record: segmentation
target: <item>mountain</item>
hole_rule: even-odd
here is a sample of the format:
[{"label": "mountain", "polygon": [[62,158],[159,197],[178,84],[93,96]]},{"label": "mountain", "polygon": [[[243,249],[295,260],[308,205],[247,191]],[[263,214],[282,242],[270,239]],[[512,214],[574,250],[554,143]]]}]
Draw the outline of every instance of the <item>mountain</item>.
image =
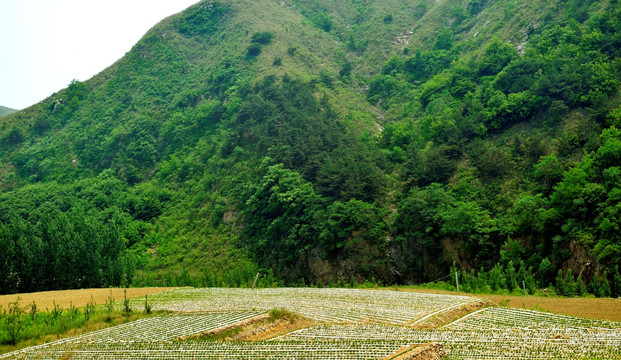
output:
[{"label": "mountain", "polygon": [[247,286],[260,271],[262,285],[378,281],[386,284],[427,282],[448,275],[452,264],[467,277],[482,268],[481,276],[503,275],[512,280],[489,286],[514,288],[515,279],[529,276],[542,288],[555,281],[555,276],[586,281],[593,293],[610,278],[613,294],[621,293],[612,276],[621,260],[621,187],[621,112],[619,104],[621,23],[617,1],[492,1],[308,0],[272,1],[203,1],[153,27],[123,58],[88,81],[72,83],[40,103],[0,120],[0,234],[1,292],[127,284],[212,285]]},{"label": "mountain", "polygon": [[0,117],[16,112],[18,110],[16,110],[2,106],[0,106]]}]

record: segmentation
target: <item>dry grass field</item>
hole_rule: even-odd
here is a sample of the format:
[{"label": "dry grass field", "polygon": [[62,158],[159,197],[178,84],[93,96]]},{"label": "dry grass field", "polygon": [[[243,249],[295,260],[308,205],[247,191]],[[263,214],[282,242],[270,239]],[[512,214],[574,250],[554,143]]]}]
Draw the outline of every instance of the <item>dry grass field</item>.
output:
[{"label": "dry grass field", "polygon": [[[78,307],[84,307],[91,301],[91,297],[96,304],[103,304],[110,296],[116,301],[123,300],[124,296],[124,289],[120,288],[113,288],[109,289],[87,289],[75,290],[53,291],[7,295],[0,295],[0,307],[6,309],[9,303],[17,301],[18,296],[22,305],[32,304],[33,300],[39,310],[52,309],[55,303],[62,308],[67,308],[71,305]],[[171,288],[129,288],[127,291],[127,298],[135,298],[161,292]]]}]

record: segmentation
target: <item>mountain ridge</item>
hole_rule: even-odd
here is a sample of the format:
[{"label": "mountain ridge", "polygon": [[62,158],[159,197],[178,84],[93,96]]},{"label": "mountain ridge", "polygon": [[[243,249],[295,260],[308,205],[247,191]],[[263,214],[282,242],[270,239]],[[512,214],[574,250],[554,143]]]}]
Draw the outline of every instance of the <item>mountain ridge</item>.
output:
[{"label": "mountain ridge", "polygon": [[17,110],[2,106],[0,106],[0,117],[3,116],[5,116],[15,112],[17,111],[19,110]]}]

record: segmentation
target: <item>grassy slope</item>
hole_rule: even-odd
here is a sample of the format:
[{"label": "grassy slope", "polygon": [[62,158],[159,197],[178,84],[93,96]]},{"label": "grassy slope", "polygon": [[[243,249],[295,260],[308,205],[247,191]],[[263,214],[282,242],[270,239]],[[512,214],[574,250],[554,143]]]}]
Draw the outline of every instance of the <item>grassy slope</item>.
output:
[{"label": "grassy slope", "polygon": [[7,107],[1,106],[0,107],[0,117],[8,115],[17,111],[19,111]]}]

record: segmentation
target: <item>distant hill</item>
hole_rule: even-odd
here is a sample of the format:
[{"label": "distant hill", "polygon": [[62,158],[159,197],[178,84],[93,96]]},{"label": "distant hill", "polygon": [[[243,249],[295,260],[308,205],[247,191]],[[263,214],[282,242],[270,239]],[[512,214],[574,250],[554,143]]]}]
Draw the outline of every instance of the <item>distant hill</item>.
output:
[{"label": "distant hill", "polygon": [[19,110],[16,110],[2,106],[0,106],[0,117],[3,116],[13,113]]},{"label": "distant hill", "polygon": [[459,270],[461,290],[514,290],[524,280],[529,288],[560,284],[558,293],[592,292],[600,296],[607,292],[621,295],[621,284],[615,287],[615,266],[621,262],[621,96],[621,10],[614,0],[492,1],[310,0],[209,1],[203,1],[155,25],[122,59],[86,82],[73,82],[41,103],[0,119],[0,249],[0,265],[0,292],[133,284],[247,286],[259,271],[264,285],[279,284],[300,285],[346,282],[416,283],[435,280]]}]

